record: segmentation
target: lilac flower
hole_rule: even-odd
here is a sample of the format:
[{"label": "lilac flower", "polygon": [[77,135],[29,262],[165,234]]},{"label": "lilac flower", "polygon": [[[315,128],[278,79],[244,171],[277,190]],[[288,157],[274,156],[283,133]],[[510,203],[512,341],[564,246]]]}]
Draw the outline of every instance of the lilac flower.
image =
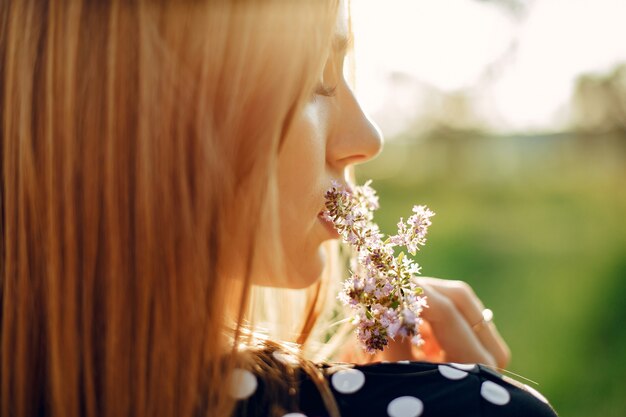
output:
[{"label": "lilac flower", "polygon": [[419,248],[421,246],[425,245],[428,228],[431,224],[430,217],[436,215],[426,207],[422,205],[418,206],[417,205],[413,207],[413,214],[409,217],[405,223],[402,218],[397,225],[399,234],[389,237],[392,244],[400,246],[406,246],[410,254],[415,255]]},{"label": "lilac flower", "polygon": [[378,198],[369,181],[362,186],[348,189],[335,182],[326,193],[326,209],[323,214],[325,218],[331,221],[344,241],[352,246],[356,254],[351,263],[353,270],[351,277],[344,282],[343,288],[338,297],[341,302],[354,310],[355,314],[353,322],[356,326],[356,335],[366,351],[372,353],[387,346],[389,339],[410,337],[413,344],[420,345],[424,342],[419,333],[419,327],[422,321],[419,316],[427,304],[422,290],[415,281],[415,276],[420,273],[420,266],[401,252],[398,256],[394,256],[394,246],[405,246],[413,256],[425,243],[427,230],[431,224],[430,218],[435,214],[424,206],[413,206],[413,213],[405,223],[402,218],[398,224],[398,234],[384,240],[377,225],[373,221],[373,211],[379,207]]}]

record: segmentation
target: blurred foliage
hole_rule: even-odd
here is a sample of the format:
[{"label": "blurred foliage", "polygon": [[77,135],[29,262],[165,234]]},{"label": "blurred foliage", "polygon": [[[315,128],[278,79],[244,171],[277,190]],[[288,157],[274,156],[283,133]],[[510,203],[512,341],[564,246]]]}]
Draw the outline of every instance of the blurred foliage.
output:
[{"label": "blurred foliage", "polygon": [[626,131],[626,64],[620,64],[605,74],[583,74],[578,78],[572,99],[573,115],[572,122],[578,131]]},{"label": "blurred foliage", "polygon": [[413,204],[426,204],[436,212],[427,245],[417,256],[424,275],[465,280],[473,286],[484,302],[495,314],[494,320],[512,349],[513,357],[509,370],[539,383],[526,382],[544,393],[562,416],[584,416],[623,417],[626,413],[626,302],[626,138],[623,133],[567,133],[548,135],[499,137],[477,132],[438,129],[424,135],[407,133],[387,143],[385,151],[375,160],[359,168],[357,175],[360,182],[371,177],[380,196],[381,206],[376,219],[385,233],[393,233],[399,217],[408,215]]}]

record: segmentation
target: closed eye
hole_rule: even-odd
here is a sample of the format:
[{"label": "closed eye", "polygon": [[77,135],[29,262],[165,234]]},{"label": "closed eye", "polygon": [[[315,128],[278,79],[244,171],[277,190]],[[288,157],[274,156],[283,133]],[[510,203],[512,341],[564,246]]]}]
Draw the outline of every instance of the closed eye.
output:
[{"label": "closed eye", "polygon": [[332,86],[326,86],[322,84],[320,84],[316,89],[314,94],[319,95],[327,97],[331,97],[335,95],[337,86],[336,85]]}]

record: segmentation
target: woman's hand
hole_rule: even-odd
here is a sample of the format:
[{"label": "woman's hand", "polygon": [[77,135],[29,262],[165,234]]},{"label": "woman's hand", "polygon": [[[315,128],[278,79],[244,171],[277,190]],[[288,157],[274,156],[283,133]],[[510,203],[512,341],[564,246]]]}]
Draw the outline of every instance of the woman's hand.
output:
[{"label": "woman's hand", "polygon": [[463,281],[447,280],[423,277],[418,280],[426,295],[429,307],[424,309],[421,316],[425,322],[420,331],[425,342],[421,349],[414,348],[408,340],[391,342],[384,351],[370,357],[370,361],[391,360],[418,360],[440,362],[478,363],[505,368],[510,359],[510,350],[498,332],[493,322],[477,325],[482,322],[484,306],[469,285]]},{"label": "woman's hand", "polygon": [[493,322],[489,322],[484,325],[477,325],[483,321],[482,313],[485,308],[470,286],[462,281],[455,281],[432,278],[420,278],[419,283],[424,290],[427,297],[429,307],[423,310],[422,317],[425,322],[422,332],[425,342],[422,350],[425,360],[440,360],[464,363],[478,363],[505,368],[510,359],[510,350],[500,335]]}]

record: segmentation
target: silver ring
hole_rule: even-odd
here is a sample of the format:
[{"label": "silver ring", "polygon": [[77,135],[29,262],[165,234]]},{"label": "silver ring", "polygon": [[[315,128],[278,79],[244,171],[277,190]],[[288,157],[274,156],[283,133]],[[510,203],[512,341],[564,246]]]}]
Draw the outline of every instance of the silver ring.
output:
[{"label": "silver ring", "polygon": [[488,309],[484,309],[482,312],[482,320],[472,326],[472,331],[476,332],[480,331],[482,328],[486,327],[492,322],[493,318],[493,314],[492,310]]}]

